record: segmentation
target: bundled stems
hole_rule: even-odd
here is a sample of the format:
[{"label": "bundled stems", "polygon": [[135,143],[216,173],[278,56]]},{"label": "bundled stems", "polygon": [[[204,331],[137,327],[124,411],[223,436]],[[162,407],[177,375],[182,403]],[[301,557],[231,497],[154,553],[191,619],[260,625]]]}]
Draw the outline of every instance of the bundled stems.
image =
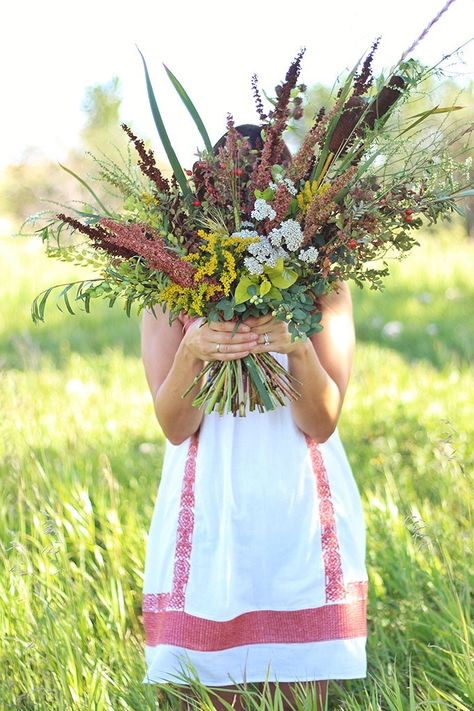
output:
[{"label": "bundled stems", "polygon": [[299,398],[300,394],[292,383],[300,383],[269,353],[265,352],[260,354],[251,354],[242,359],[227,361],[210,361],[205,365],[182,395],[183,400],[204,377],[204,384],[193,400],[192,406],[204,409],[206,414],[216,410],[220,415],[230,413],[244,417],[248,408],[251,412],[257,407],[260,412],[274,409],[279,405],[284,405]]}]

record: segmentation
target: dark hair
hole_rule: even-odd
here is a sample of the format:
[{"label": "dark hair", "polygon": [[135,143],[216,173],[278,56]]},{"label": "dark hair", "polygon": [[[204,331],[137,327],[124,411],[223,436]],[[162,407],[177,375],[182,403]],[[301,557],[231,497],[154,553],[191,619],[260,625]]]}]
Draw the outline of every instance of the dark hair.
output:
[{"label": "dark hair", "polygon": [[[247,138],[252,148],[261,152],[263,148],[263,141],[261,135],[262,126],[260,126],[253,124],[245,124],[234,127],[241,136]],[[292,161],[292,156],[286,145],[284,145],[281,158],[283,165],[288,165]],[[227,131],[216,143],[213,147],[214,154],[217,154],[218,149],[226,144]]]}]

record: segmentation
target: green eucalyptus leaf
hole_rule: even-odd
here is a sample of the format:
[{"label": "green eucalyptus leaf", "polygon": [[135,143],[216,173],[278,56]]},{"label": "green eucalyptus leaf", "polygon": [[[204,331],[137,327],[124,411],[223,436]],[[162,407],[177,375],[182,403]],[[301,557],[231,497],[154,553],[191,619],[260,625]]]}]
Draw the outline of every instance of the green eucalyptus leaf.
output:
[{"label": "green eucalyptus leaf", "polygon": [[273,301],[275,301],[279,302],[283,300],[282,292],[274,286],[273,285],[268,293],[269,298]]}]

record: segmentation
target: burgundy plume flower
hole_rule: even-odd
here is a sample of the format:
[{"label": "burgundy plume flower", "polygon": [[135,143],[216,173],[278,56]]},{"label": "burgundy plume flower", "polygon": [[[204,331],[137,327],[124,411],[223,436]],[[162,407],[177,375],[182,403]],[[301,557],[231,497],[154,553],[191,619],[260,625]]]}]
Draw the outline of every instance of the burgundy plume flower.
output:
[{"label": "burgundy plume flower", "polygon": [[280,183],[277,188],[275,193],[275,197],[272,203],[272,206],[276,213],[276,216],[270,221],[266,219],[262,226],[264,234],[270,232],[273,228],[278,226],[286,217],[288,213],[289,207],[293,199],[293,195],[288,191],[287,187],[284,183]]},{"label": "burgundy plume flower", "polygon": [[99,225],[84,225],[78,220],[59,212],[56,217],[64,223],[68,224],[74,229],[88,236],[92,241],[94,246],[103,249],[113,256],[117,256],[126,259],[134,256],[134,252],[131,250],[122,246],[111,244],[109,241],[109,236],[107,231]]},{"label": "burgundy plume flower", "polygon": [[295,86],[299,75],[301,60],[306,48],[303,48],[292,62],[287,72],[284,84],[276,90],[278,98],[275,109],[270,114],[272,121],[271,126],[266,126],[267,132],[262,152],[260,158],[255,164],[251,178],[251,185],[252,193],[255,189],[264,190],[271,180],[271,169],[274,164],[278,164],[281,159],[285,146],[282,136],[289,114],[288,104],[290,99],[291,91]]},{"label": "burgundy plume flower", "polygon": [[256,105],[257,112],[262,123],[268,119],[268,115],[264,113],[263,105],[258,87],[258,78],[256,73],[252,77],[252,88],[255,101]]},{"label": "burgundy plume flower", "polygon": [[126,123],[120,125],[133,143],[140,157],[139,166],[141,170],[156,186],[159,192],[165,193],[169,193],[170,189],[168,180],[164,178],[156,163],[154,155],[151,149],[147,151],[145,148],[143,140],[137,138]]},{"label": "burgundy plume flower", "polygon": [[311,173],[314,163],[315,157],[315,151],[318,146],[322,146],[323,141],[330,116],[325,114],[325,108],[321,107],[310,130],[305,135],[302,144],[293,159],[288,171],[289,177],[296,183],[302,179],[307,180]]},{"label": "burgundy plume flower", "polygon": [[184,287],[195,287],[194,275],[196,270],[192,264],[185,262],[167,248],[163,239],[153,230],[149,226],[142,224],[128,224],[120,223],[108,218],[101,218],[98,223],[100,227],[106,228],[107,237],[104,239],[111,245],[127,249],[135,254],[144,258],[150,268],[166,273],[173,282]]},{"label": "burgundy plume flower", "polygon": [[370,52],[364,62],[361,70],[354,80],[354,95],[359,96],[365,93],[368,89],[371,83],[372,77],[372,70],[371,70],[374,54],[379,44],[381,38],[379,36],[372,45]]}]

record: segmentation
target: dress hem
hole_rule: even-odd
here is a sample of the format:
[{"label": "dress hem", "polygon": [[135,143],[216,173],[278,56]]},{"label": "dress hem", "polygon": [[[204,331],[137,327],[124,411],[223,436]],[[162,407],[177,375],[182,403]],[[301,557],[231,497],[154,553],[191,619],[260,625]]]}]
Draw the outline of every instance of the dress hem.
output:
[{"label": "dress hem", "polygon": [[[367,672],[354,671],[340,672],[337,676],[320,676],[302,679],[293,677],[287,678],[279,678],[277,682],[285,682],[302,683],[312,681],[332,681],[356,679],[363,679],[367,678]],[[204,685],[209,686],[232,686],[236,684],[244,685],[246,683],[251,683],[264,682],[266,679],[259,676],[256,678],[246,678],[246,680],[229,682],[200,682]],[[162,685],[177,684],[185,686],[190,686],[190,684],[180,680],[176,682],[168,680],[159,681],[146,676],[141,683],[144,684],[158,684]],[[275,683],[273,679],[268,679],[269,683]]]}]

